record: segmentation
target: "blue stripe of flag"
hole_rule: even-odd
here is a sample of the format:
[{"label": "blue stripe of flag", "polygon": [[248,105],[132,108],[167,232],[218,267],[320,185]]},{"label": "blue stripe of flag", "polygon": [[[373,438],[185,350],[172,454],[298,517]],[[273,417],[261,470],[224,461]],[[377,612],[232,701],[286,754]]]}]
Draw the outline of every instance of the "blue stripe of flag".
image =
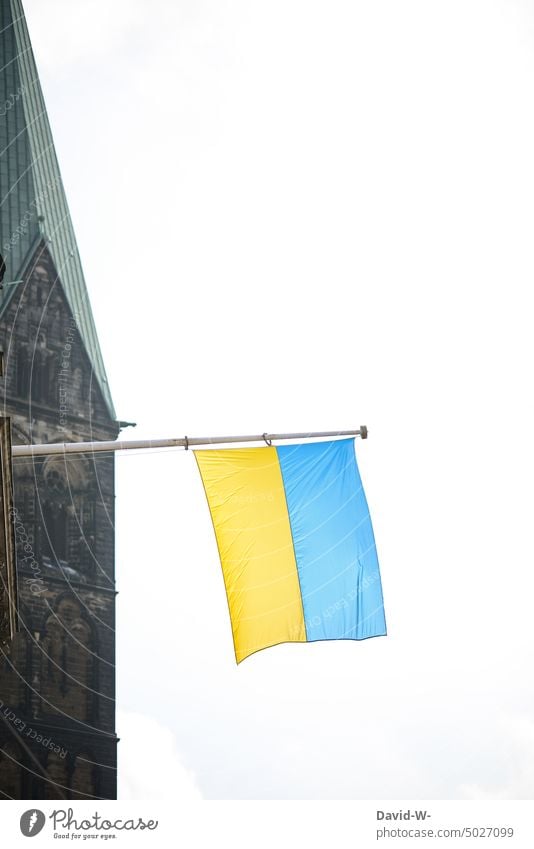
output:
[{"label": "blue stripe of flag", "polygon": [[371,520],[356,461],[353,438],[334,441],[278,446],[277,450],[285,490],[303,604],[307,641],[334,639],[362,639],[386,634],[386,628],[379,568]]}]

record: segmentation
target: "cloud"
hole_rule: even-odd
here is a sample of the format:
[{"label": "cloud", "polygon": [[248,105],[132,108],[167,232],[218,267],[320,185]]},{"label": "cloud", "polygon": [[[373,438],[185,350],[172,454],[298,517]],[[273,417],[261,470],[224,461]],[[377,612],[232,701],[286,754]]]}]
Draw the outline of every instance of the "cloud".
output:
[{"label": "cloud", "polygon": [[529,718],[516,716],[503,719],[493,740],[492,747],[498,746],[498,761],[499,769],[493,778],[489,775],[486,783],[461,784],[457,796],[465,799],[484,800],[509,799],[513,800],[532,799],[534,792],[534,722]]},{"label": "cloud", "polygon": [[118,795],[119,799],[168,799],[177,800],[202,798],[194,775],[183,765],[173,732],[153,718],[140,713],[119,710],[117,718],[118,735],[120,739],[119,750],[119,782]]},{"label": "cloud", "polygon": [[[125,48],[129,40],[137,34],[142,24],[144,4],[139,0],[116,0],[112,4],[87,0],[79,0],[75,3],[65,0],[53,0],[52,4],[25,3],[25,10],[34,48],[41,68],[58,70],[67,67],[73,62],[97,61],[99,57],[107,56]],[[50,26],[50,16],[52,12],[54,26]]]}]

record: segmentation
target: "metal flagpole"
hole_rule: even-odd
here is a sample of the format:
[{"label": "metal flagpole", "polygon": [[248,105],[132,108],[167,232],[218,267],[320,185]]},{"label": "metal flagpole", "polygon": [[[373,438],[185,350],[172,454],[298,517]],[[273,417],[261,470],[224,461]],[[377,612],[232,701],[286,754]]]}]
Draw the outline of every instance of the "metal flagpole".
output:
[{"label": "metal flagpole", "polygon": [[12,445],[12,458],[60,454],[67,454],[105,452],[133,449],[139,450],[146,449],[180,447],[187,449],[192,446],[250,442],[265,442],[269,444],[273,441],[328,437],[333,438],[338,437],[359,436],[363,439],[367,438],[368,432],[366,426],[361,426],[357,430],[291,433],[282,434],[268,433],[253,435],[206,437],[186,437],[171,439],[77,442],[28,445]]}]

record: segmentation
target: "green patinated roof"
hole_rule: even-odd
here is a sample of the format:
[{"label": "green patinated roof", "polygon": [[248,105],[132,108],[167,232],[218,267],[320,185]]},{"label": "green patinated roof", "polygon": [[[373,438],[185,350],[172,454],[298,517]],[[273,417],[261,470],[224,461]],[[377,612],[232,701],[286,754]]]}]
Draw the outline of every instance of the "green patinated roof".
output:
[{"label": "green patinated roof", "polygon": [[[116,419],[72,223],[67,203],[22,5],[21,0],[0,0],[0,250],[7,264],[5,281],[18,280],[41,238],[47,243],[67,299],[74,315],[111,417]],[[16,287],[8,286],[0,294],[0,315],[6,306]]]}]

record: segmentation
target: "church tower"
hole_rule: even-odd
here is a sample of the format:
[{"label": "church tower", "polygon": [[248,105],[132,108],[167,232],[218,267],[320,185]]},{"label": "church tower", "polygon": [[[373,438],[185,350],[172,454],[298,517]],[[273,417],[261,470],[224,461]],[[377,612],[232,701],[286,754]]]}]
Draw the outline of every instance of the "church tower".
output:
[{"label": "church tower", "polygon": [[[114,460],[112,454],[16,458],[13,468],[20,629],[11,645],[0,649],[0,799],[116,799],[115,671]],[[17,0],[0,0],[0,251],[7,265],[0,298],[0,342],[4,352],[4,376],[0,378],[1,416],[11,416],[14,444],[116,439],[119,432],[72,225],[21,2]]]}]

